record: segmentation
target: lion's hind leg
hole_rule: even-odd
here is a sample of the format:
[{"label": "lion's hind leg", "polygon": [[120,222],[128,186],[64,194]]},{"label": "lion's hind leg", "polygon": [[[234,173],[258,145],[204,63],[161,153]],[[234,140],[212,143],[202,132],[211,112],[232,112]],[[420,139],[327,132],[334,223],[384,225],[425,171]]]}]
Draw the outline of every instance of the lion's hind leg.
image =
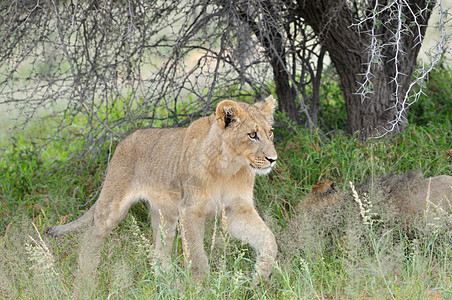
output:
[{"label": "lion's hind leg", "polygon": [[96,276],[95,275],[100,258],[100,253],[103,247],[106,236],[108,235],[127,214],[132,204],[136,201],[136,197],[127,196],[123,193],[110,194],[110,198],[105,198],[105,194],[101,193],[96,205],[96,209],[94,215],[94,225],[87,230],[81,243],[81,249],[79,259],[79,270],[76,279],[76,296],[79,298],[89,298],[95,287]]}]

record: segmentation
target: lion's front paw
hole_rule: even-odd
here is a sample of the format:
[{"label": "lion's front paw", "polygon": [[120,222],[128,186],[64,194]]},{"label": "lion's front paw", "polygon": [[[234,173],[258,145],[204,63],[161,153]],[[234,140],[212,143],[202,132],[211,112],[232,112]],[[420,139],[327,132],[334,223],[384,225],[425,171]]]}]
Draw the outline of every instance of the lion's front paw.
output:
[{"label": "lion's front paw", "polygon": [[275,264],[275,260],[274,258],[270,256],[266,256],[258,260],[258,261],[255,266],[255,273],[253,277],[253,281],[255,284],[259,284],[261,280],[266,281],[268,280],[272,273],[274,264]]}]

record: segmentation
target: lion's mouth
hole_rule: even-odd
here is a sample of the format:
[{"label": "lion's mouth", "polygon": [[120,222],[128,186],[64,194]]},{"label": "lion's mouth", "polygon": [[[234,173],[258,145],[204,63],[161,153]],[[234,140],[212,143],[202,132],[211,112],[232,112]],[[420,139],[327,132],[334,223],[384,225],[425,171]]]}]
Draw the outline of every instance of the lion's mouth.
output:
[{"label": "lion's mouth", "polygon": [[266,169],[271,168],[271,165],[264,167],[259,167],[252,164],[250,164],[251,167],[255,169]]},{"label": "lion's mouth", "polygon": [[259,167],[252,164],[250,164],[250,165],[256,173],[256,174],[261,175],[263,175],[268,174],[271,170],[272,169],[272,165],[271,165],[264,167]]}]

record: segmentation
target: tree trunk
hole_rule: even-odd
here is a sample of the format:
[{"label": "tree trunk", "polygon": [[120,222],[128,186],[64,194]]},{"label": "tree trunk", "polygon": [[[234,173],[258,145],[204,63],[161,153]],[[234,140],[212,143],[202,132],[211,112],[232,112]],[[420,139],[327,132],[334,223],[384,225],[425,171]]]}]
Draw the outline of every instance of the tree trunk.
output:
[{"label": "tree trunk", "polygon": [[[419,50],[421,41],[415,40],[416,36],[410,35],[402,35],[399,45],[404,54],[397,53],[395,47],[385,47],[381,56],[381,62],[373,65],[371,69],[372,79],[372,93],[368,93],[366,98],[362,100],[361,96],[358,92],[364,80],[368,59],[367,53],[370,43],[370,36],[365,33],[360,33],[355,26],[350,26],[357,22],[345,1],[325,0],[310,1],[298,0],[298,13],[313,29],[326,49],[340,77],[340,82],[344,97],[350,133],[359,131],[362,138],[391,131],[399,132],[404,129],[406,120],[405,115],[407,110],[401,106],[409,86]],[[379,15],[379,20],[387,23],[379,28],[378,37],[384,44],[392,42],[397,20],[392,16]],[[416,7],[425,7],[426,0],[415,0],[410,3],[411,8],[417,12]],[[426,25],[432,10],[426,10],[423,14],[424,18],[416,21]],[[404,15],[407,19],[406,24],[412,22],[410,12],[405,8]],[[423,26],[422,36],[424,36],[426,26]],[[393,123],[396,119],[403,122]],[[394,59],[398,54],[398,60]]]},{"label": "tree trunk", "polygon": [[243,7],[239,5],[236,7],[238,11],[238,16],[240,20],[249,26],[251,30],[259,40],[262,46],[265,48],[267,57],[269,58],[273,73],[275,84],[275,91],[279,105],[278,109],[283,112],[287,113],[290,118],[297,123],[301,122],[296,105],[296,89],[292,86],[290,76],[287,68],[286,51],[283,37],[280,26],[282,22],[278,22],[274,20],[283,20],[278,15],[280,12],[280,8],[275,6],[271,1],[264,1],[260,3],[263,8],[263,21],[258,24],[253,16],[249,15],[251,11],[247,5]]},{"label": "tree trunk", "polygon": [[[283,112],[287,113],[291,120],[295,121],[296,123],[300,122],[298,111],[295,105],[296,101],[295,100],[296,93],[294,89],[290,84],[290,79],[289,75],[287,71],[286,63],[284,53],[270,53],[270,63],[272,67],[275,84],[275,90],[279,104],[278,109]],[[281,51],[284,51],[282,47]],[[279,45],[282,46],[282,43]]]},{"label": "tree trunk", "polygon": [[316,69],[314,74],[314,70],[311,75],[312,79],[312,99],[309,108],[308,112],[311,119],[310,122],[306,122],[306,128],[314,127],[318,127],[318,116],[320,108],[320,93],[321,83],[323,68],[323,62],[326,50],[325,47],[321,47],[319,54]]}]

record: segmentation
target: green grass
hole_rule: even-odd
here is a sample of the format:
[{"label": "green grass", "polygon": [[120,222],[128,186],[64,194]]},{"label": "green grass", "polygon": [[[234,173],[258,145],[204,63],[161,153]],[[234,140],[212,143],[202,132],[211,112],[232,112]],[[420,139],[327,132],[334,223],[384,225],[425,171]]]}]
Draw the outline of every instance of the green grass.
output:
[{"label": "green grass", "polygon": [[[414,121],[401,135],[387,139],[364,141],[339,133],[325,137],[315,131],[305,130],[278,116],[275,132],[277,149],[280,158],[276,169],[268,176],[258,177],[255,190],[256,206],[277,237],[279,248],[278,262],[270,281],[254,286],[252,282],[254,251],[247,246],[229,237],[220,227],[220,220],[214,233],[214,220],[210,221],[205,240],[211,266],[211,273],[201,284],[195,284],[183,262],[180,237],[175,242],[171,267],[166,271],[161,270],[149,250],[152,233],[144,205],[139,204],[133,207],[129,215],[108,238],[103,251],[97,278],[96,296],[101,299],[145,298],[234,299],[250,298],[257,299],[428,299],[452,299],[452,228],[432,228],[420,222],[409,229],[397,224],[383,223],[377,226],[363,225],[358,214],[352,215],[341,221],[341,228],[329,228],[329,218],[313,219],[296,210],[295,206],[307,195],[314,184],[324,179],[333,180],[341,191],[349,191],[349,180],[356,185],[388,173],[399,173],[417,169],[422,170],[425,176],[452,174],[452,126],[450,118],[432,117],[430,111],[417,112],[417,121],[432,118],[435,122]],[[110,144],[104,145],[101,151],[87,160],[74,154],[87,149],[82,141],[70,139],[77,131],[77,126],[65,128],[67,138],[47,143],[46,137],[52,136],[52,126],[48,121],[37,125],[10,143],[0,163],[0,298],[62,299],[77,298],[84,292],[77,289],[76,275],[79,244],[82,232],[56,238],[39,237],[46,227],[77,218],[94,203],[102,182],[109,154]],[[443,96],[432,95],[432,101],[442,101]],[[211,236],[216,235],[215,245],[211,251]],[[332,124],[341,124],[341,119],[332,119]],[[440,82],[445,78],[438,75]],[[442,86],[439,93],[444,93]]]},{"label": "green grass", "polygon": [[[137,219],[138,227],[134,227],[130,215],[109,237],[102,255],[97,293],[99,298],[276,298],[285,299],[346,298],[357,299],[363,297],[397,299],[422,299],[437,294],[445,298],[451,297],[452,238],[450,231],[419,235],[415,240],[406,236],[401,228],[392,228],[382,231],[361,229],[362,239],[356,243],[360,249],[347,248],[342,237],[329,238],[313,234],[320,239],[308,245],[294,245],[294,236],[306,229],[288,226],[297,214],[294,207],[320,179],[333,179],[342,190],[348,189],[348,181],[359,183],[372,176],[417,169],[425,170],[425,175],[452,174],[450,153],[451,125],[446,123],[441,125],[411,126],[401,135],[390,140],[364,142],[339,134],[324,140],[317,133],[298,128],[279,127],[276,131],[278,151],[281,159],[276,169],[268,176],[258,178],[256,192],[257,206],[278,237],[280,252],[279,263],[270,281],[257,287],[253,286],[251,279],[254,255],[253,250],[232,239],[217,243],[211,256],[212,273],[200,286],[193,283],[180,255],[180,241],[176,242],[172,271],[160,273],[158,265],[146,256],[146,247],[134,232],[138,230],[146,237],[152,236],[143,204],[134,207],[131,214]],[[83,205],[97,193],[101,184],[108,154],[107,147],[98,157],[83,168],[76,167],[80,162],[72,162],[73,168],[63,168],[67,150],[74,149],[65,142],[52,144],[55,149],[44,152],[20,139],[10,149],[1,165],[1,206],[0,249],[1,255],[0,295],[15,298],[65,298],[74,296],[74,284],[80,235],[76,234],[55,239],[43,237],[53,259],[55,275],[40,276],[48,269],[46,257],[28,236],[38,240],[38,234],[31,226],[33,221],[41,232],[52,224],[80,216],[93,202]],[[206,238],[206,249],[210,249],[212,226]],[[59,158],[49,155],[61,151]]]}]

